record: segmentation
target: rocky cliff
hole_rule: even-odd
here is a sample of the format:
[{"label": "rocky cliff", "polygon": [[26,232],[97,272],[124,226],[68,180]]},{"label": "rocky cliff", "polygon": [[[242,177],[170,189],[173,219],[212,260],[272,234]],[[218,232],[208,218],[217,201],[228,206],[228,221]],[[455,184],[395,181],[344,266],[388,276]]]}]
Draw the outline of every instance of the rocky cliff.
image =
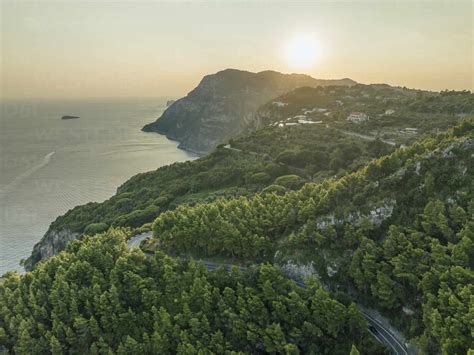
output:
[{"label": "rocky cliff", "polygon": [[65,249],[67,244],[72,240],[76,239],[80,235],[77,233],[71,232],[67,230],[54,230],[51,226],[48,231],[38,243],[34,247],[31,255],[25,262],[24,266],[27,271],[31,270],[35,264],[42,260],[46,259],[56,254]]},{"label": "rocky cliff", "polygon": [[214,74],[205,76],[196,88],[185,97],[178,100],[168,107],[159,119],[143,127],[143,131],[165,134],[169,138],[180,142],[179,148],[200,153],[207,153],[217,145],[226,141],[244,132],[251,127],[258,126],[258,117],[255,113],[259,107],[273,98],[298,87],[307,86],[313,87],[335,85],[354,86],[355,82],[349,79],[333,80],[318,80],[307,75],[297,74],[284,74],[273,71],[266,71],[255,73],[231,69],[227,69]]}]

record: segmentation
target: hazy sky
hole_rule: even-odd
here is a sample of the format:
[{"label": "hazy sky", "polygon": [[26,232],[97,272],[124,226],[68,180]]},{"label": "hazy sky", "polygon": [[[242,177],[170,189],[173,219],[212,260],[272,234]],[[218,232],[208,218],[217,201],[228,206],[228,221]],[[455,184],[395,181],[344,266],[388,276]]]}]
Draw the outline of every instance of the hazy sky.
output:
[{"label": "hazy sky", "polygon": [[[186,2],[77,1],[31,2],[1,0],[1,96],[9,97],[182,96],[195,87],[203,75],[227,68],[235,68],[256,71],[269,69],[285,72],[305,72],[317,78],[350,78],[363,83],[382,83],[427,89],[473,89],[473,6],[471,1],[372,1],[250,2],[246,1]],[[311,36],[318,41],[318,59],[309,67],[302,70],[288,60],[288,43],[303,36]]]}]

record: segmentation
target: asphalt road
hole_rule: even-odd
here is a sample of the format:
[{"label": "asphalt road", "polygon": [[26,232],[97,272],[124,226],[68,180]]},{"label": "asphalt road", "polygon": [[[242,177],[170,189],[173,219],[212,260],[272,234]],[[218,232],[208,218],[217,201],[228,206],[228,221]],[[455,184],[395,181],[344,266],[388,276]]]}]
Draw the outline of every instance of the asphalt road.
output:
[{"label": "asphalt road", "polygon": [[[372,336],[378,341],[382,343],[391,349],[395,354],[400,355],[407,355],[409,354],[404,344],[398,341],[394,335],[391,332],[375,319],[365,312],[361,310],[367,321],[369,327],[369,331]],[[203,265],[209,270],[215,270],[223,266],[228,271],[236,265],[228,264],[221,264],[208,261],[202,260]],[[306,287],[305,283],[301,280],[294,280],[297,285],[301,287]],[[239,271],[244,271],[247,269],[244,267],[236,266]],[[373,327],[374,331],[370,328]]]},{"label": "asphalt road", "polygon": [[[405,345],[397,340],[397,338],[391,332],[375,319],[364,311],[361,310],[367,321],[370,333],[375,339],[390,348],[394,354],[401,355],[409,355],[408,351]],[[218,269],[222,267],[229,271],[235,266],[240,271],[245,271],[247,268],[230,264],[222,264],[204,260],[199,260],[207,269],[211,271]],[[127,245],[131,248],[139,247],[141,241],[151,236],[152,232],[146,232],[131,238],[127,241]],[[303,280],[295,279],[292,278],[298,286],[305,288],[306,286]]]},{"label": "asphalt road", "polygon": [[357,137],[366,140],[373,141],[377,139],[378,139],[382,142],[392,146],[396,146],[396,142],[388,140],[383,139],[379,137],[376,137],[362,134],[350,131],[340,129],[336,129],[340,132],[347,135]]},{"label": "asphalt road", "polygon": [[375,319],[368,314],[363,311],[362,312],[367,320],[368,324],[374,328],[375,328],[376,332],[369,328],[369,332],[380,342],[388,346],[395,354],[400,355],[407,355],[409,354],[407,349],[403,343],[399,342],[393,334]]},{"label": "asphalt road", "polygon": [[134,236],[127,240],[127,244],[130,249],[137,248],[138,248],[143,240],[147,238],[152,236],[152,232],[151,231],[149,232],[145,232]]}]

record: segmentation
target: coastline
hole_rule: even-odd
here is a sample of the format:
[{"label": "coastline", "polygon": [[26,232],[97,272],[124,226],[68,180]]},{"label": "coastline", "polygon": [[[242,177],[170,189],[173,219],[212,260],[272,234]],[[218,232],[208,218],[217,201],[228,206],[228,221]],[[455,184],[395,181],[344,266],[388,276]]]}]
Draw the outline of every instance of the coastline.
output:
[{"label": "coastline", "polygon": [[[164,109],[161,98],[135,98],[131,100],[121,100],[119,105],[116,99],[96,100],[35,100],[30,103],[36,110],[36,119],[31,121],[28,131],[22,130],[22,135],[14,136],[12,132],[22,129],[27,120],[16,119],[19,115],[2,116],[4,140],[1,145],[6,163],[14,162],[10,174],[1,187],[0,195],[2,212],[0,235],[0,275],[10,271],[24,272],[20,261],[30,258],[35,245],[41,241],[50,230],[51,224],[72,209],[93,202],[101,203],[115,195],[119,187],[134,176],[151,171],[163,166],[195,159],[202,155],[178,147],[179,141],[168,139],[163,133],[156,136],[144,135],[140,129],[150,117],[156,117]],[[90,119],[76,121],[80,124],[65,129],[56,117],[66,111],[76,111]],[[140,148],[127,148],[137,142],[142,143]],[[112,151],[117,154],[103,154]],[[40,158],[38,152],[44,153]]]},{"label": "coastline", "polygon": [[196,150],[186,147],[180,139],[168,133],[157,130],[144,130],[145,126],[142,128],[142,132],[154,134],[158,134],[164,136],[169,140],[178,143],[177,148],[194,155],[198,158],[205,156],[211,153],[211,151],[200,151]]},{"label": "coastline", "polygon": [[[50,223],[46,232],[42,236],[34,245],[28,256],[18,262],[21,267],[20,274],[31,270],[37,262],[52,256],[65,249],[67,243],[81,236],[77,232],[66,230],[57,230],[54,228],[54,224],[58,218],[64,216],[64,214],[60,214]],[[158,167],[154,166],[143,172],[137,172],[119,183],[115,188],[114,192],[108,198],[115,196],[120,187],[134,177],[139,174],[150,172],[161,167],[167,166],[181,161],[177,160]],[[180,148],[179,144],[174,146],[188,154],[189,158],[185,161],[197,159],[203,156],[190,150]],[[161,136],[174,143],[180,143],[179,141],[168,137],[164,134],[156,132],[143,132],[146,133],[156,133]],[[71,210],[84,205],[84,204],[77,204],[70,208]],[[88,201],[85,204],[96,203],[93,201]]]}]

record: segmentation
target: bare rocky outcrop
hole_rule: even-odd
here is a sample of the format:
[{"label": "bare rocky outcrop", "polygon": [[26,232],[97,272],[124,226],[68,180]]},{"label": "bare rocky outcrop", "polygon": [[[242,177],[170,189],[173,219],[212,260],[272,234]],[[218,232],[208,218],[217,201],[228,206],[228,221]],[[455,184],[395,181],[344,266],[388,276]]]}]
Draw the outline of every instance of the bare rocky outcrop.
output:
[{"label": "bare rocky outcrop", "polygon": [[280,265],[281,269],[285,275],[293,279],[302,279],[310,277],[319,279],[320,277],[313,264],[313,262],[306,264],[300,264],[291,260],[287,260],[284,264]]},{"label": "bare rocky outcrop", "polygon": [[24,266],[27,271],[31,270],[39,261],[46,259],[60,252],[65,249],[67,244],[72,240],[78,238],[80,234],[66,230],[55,230],[50,228],[43,238],[34,246],[33,251],[31,255],[25,262]]},{"label": "bare rocky outcrop", "polygon": [[349,86],[357,83],[349,79],[333,80],[318,80],[307,75],[297,74],[284,74],[273,71],[265,71],[257,73],[232,69],[227,69],[214,74],[205,76],[196,88],[185,97],[178,100],[170,105],[158,120],[143,127],[143,131],[163,133],[169,138],[180,142],[180,148],[198,153],[207,153],[219,144],[227,141],[252,128],[258,127],[259,123],[258,108],[272,99],[293,89],[304,86],[315,87],[319,86],[340,85]]},{"label": "bare rocky outcrop", "polygon": [[389,218],[392,214],[396,205],[396,200],[392,199],[386,199],[378,206],[373,206],[367,214],[364,214],[358,211],[349,213],[348,215],[342,218],[338,218],[333,215],[329,215],[321,217],[317,221],[316,227],[321,230],[329,226],[333,226],[342,225],[347,222],[357,226],[364,220],[368,220],[375,225],[378,226],[384,221]]}]

